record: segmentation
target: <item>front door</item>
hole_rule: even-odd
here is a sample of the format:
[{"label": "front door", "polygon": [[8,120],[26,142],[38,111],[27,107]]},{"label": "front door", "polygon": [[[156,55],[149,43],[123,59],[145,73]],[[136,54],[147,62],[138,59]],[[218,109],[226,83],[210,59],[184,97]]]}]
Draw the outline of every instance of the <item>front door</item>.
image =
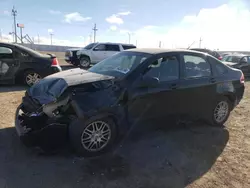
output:
[{"label": "front door", "polygon": [[100,44],[98,45],[93,49],[92,54],[92,63],[97,63],[105,59],[107,55],[106,46],[106,44]]},{"label": "front door", "polygon": [[178,98],[179,88],[178,90],[179,82],[179,63],[177,55],[167,54],[156,57],[147,67],[148,71],[142,70],[142,73],[144,73],[139,80],[146,77],[150,77],[155,78],[159,80],[158,84],[152,87],[133,87],[129,94],[129,101],[128,110],[129,118],[132,122],[137,121],[149,120],[170,117],[176,115],[178,112]]},{"label": "front door", "polygon": [[15,56],[15,51],[14,53],[13,49],[7,46],[0,46],[0,80],[2,81],[13,80],[16,73],[19,67],[19,61],[17,60]]}]

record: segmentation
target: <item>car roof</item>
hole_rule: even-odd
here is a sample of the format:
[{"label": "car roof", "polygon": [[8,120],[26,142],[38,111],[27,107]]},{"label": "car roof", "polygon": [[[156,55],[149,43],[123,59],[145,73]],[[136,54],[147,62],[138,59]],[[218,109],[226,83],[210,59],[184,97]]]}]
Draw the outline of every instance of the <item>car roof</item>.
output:
[{"label": "car roof", "polygon": [[121,43],[107,42],[96,42],[100,44],[106,44],[117,45],[121,45],[132,46],[136,46],[133,44]]},{"label": "car roof", "polygon": [[126,50],[126,52],[137,52],[141,53],[156,54],[164,53],[173,52],[180,52],[178,53],[185,52],[190,52],[200,54],[207,54],[202,52],[197,51],[182,49],[172,49],[156,48],[134,48],[132,49]]}]

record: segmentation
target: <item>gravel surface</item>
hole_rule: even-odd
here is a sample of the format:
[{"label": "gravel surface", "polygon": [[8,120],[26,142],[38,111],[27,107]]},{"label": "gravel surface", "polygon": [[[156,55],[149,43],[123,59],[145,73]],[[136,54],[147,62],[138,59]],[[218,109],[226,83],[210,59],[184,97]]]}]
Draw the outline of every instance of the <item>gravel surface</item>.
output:
[{"label": "gravel surface", "polygon": [[218,128],[200,124],[193,124],[182,126],[169,126],[161,122],[157,122],[153,125],[141,125],[137,127],[125,141],[123,145],[116,150],[113,154],[94,159],[90,159],[78,158],[66,148],[54,155],[47,156],[38,154],[37,152],[22,145],[19,140],[13,127],[15,109],[19,104],[24,93],[23,87],[13,86],[0,86],[0,186],[0,187],[17,188],[21,187],[32,188],[71,188],[106,187],[111,188],[115,187],[124,188],[181,188],[185,187],[196,188],[220,188],[229,187],[246,188],[250,187],[250,118],[249,114],[250,106],[250,90],[248,89],[250,83],[246,83],[246,89],[245,96],[241,103],[232,113],[227,123],[225,128]]}]

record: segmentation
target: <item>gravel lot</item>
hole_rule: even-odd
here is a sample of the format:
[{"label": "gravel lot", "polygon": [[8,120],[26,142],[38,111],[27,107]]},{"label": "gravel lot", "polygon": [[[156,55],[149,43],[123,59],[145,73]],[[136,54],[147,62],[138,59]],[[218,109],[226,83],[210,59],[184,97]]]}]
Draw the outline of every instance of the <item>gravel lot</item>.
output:
[{"label": "gravel lot", "polygon": [[164,124],[156,123],[153,125],[141,125],[137,127],[126,140],[123,145],[111,155],[100,158],[92,159],[79,158],[75,156],[66,147],[57,154],[48,156],[40,155],[35,151],[24,147],[20,142],[13,127],[15,109],[19,104],[24,93],[23,88],[18,86],[0,86],[0,184],[0,188],[17,188],[21,187],[32,188],[79,188],[95,187],[144,188],[181,188],[186,187],[219,188],[230,187],[245,188],[250,187],[250,118],[249,114],[250,106],[250,83],[246,83],[246,90],[244,99],[238,107],[233,111],[229,120],[226,125],[226,128],[217,128],[199,124],[194,124],[183,126],[168,126]]}]

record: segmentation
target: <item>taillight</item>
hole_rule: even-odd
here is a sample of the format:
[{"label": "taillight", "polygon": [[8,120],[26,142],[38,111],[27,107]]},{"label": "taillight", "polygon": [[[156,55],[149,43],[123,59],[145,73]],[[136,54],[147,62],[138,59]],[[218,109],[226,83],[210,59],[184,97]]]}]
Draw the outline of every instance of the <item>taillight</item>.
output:
[{"label": "taillight", "polygon": [[58,60],[56,59],[58,58],[53,58],[52,63],[51,65],[54,66],[58,66],[59,64]]},{"label": "taillight", "polygon": [[240,83],[243,84],[244,84],[245,79],[244,76],[243,72],[240,79]]},{"label": "taillight", "polygon": [[218,59],[221,60],[222,60],[222,56],[219,56]]}]

